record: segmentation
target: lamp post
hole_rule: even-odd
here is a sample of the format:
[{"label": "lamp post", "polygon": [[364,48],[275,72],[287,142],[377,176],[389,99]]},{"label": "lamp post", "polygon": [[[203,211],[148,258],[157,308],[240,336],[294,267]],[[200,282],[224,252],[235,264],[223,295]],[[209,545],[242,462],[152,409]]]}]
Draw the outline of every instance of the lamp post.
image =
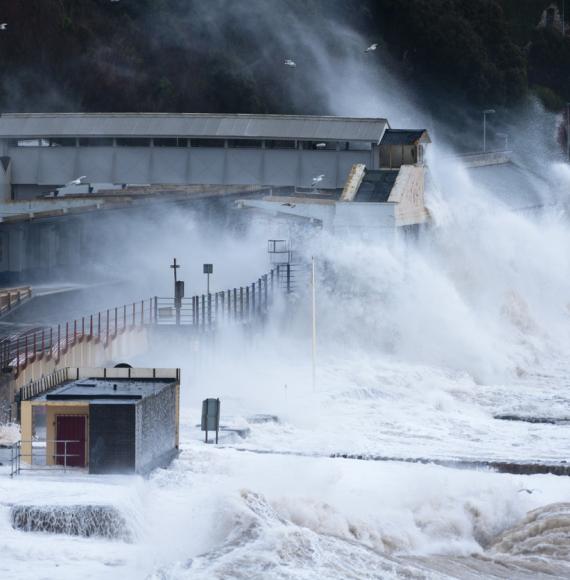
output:
[{"label": "lamp post", "polygon": [[493,109],[488,109],[483,111],[483,152],[486,152],[486,119],[487,115],[491,114],[495,114],[497,112]]},{"label": "lamp post", "polygon": [[509,135],[506,133],[497,133],[497,136],[504,139],[504,150],[507,151],[508,151],[509,147]]},{"label": "lamp post", "polygon": [[203,264],[203,273],[207,275],[207,295],[211,294],[210,293],[210,276],[213,272],[213,264]]},{"label": "lamp post", "polygon": [[566,102],[566,136],[567,160],[570,161],[570,102]]}]

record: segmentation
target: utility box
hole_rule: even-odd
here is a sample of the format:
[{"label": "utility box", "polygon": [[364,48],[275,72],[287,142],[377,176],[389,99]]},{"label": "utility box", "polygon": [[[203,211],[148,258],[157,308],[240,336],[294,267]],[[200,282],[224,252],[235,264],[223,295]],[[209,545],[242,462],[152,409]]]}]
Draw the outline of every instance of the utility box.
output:
[{"label": "utility box", "polygon": [[184,297],[184,281],[176,281],[175,286],[175,306],[176,308],[180,308],[182,304],[182,300]]},{"label": "utility box", "polygon": [[204,400],[202,404],[201,431],[205,431],[205,441],[208,442],[208,431],[216,431],[216,444],[218,441],[218,437],[220,417],[220,399],[209,398]]}]

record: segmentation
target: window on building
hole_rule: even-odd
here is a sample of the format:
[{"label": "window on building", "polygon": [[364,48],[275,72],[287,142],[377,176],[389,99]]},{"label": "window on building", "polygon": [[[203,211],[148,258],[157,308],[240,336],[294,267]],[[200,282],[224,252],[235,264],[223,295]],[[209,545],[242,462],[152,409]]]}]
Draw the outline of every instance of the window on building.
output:
[{"label": "window on building", "polygon": [[343,150],[362,151],[370,151],[372,147],[372,142],[356,141],[343,142]]},{"label": "window on building", "polygon": [[116,138],[116,145],[123,147],[149,147],[151,142],[150,138]]},{"label": "window on building", "polygon": [[76,139],[74,138],[50,138],[49,141],[49,146],[54,147],[75,147],[76,145]]},{"label": "window on building", "polygon": [[262,140],[244,139],[229,139],[228,142],[228,147],[231,148],[262,148]]},{"label": "window on building", "polygon": [[197,138],[199,139],[190,139],[190,147],[199,147],[220,148],[224,148],[225,144],[225,139],[203,139]]},{"label": "window on building", "polygon": [[155,147],[188,147],[188,138],[155,138],[153,141]]},{"label": "window on building", "polygon": [[113,147],[113,138],[79,138],[79,146],[84,147]]},{"label": "window on building", "polygon": [[33,138],[31,139],[24,139],[16,140],[11,142],[12,145],[18,147],[44,147],[49,146],[49,139]]},{"label": "window on building", "polygon": [[312,150],[335,151],[337,148],[337,141],[301,141],[301,148],[305,150]]},{"label": "window on building", "polygon": [[296,141],[292,140],[266,140],[265,145],[266,149],[296,149]]}]

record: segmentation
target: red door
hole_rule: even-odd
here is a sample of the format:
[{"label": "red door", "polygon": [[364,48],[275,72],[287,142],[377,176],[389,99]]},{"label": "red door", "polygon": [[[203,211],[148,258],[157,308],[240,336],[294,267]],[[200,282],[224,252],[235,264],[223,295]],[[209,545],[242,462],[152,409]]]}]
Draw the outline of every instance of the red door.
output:
[{"label": "red door", "polygon": [[74,467],[85,467],[86,451],[86,422],[87,417],[84,415],[56,415],[56,464]]}]

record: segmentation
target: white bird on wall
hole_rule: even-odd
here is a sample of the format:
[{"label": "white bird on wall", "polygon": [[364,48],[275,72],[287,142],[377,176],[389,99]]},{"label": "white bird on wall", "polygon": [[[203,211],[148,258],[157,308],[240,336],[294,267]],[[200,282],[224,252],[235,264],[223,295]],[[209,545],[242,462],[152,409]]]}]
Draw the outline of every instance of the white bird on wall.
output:
[{"label": "white bird on wall", "polygon": [[322,182],[325,176],[324,174],[320,174],[312,179],[312,187],[314,187],[321,182]]},{"label": "white bird on wall", "polygon": [[366,48],[364,52],[367,53],[375,51],[378,47],[378,43],[374,43],[372,44]]},{"label": "white bird on wall", "polygon": [[294,68],[297,66],[295,62],[293,60],[289,59],[285,59],[283,64],[290,67]]},{"label": "white bird on wall", "polygon": [[81,185],[84,179],[86,179],[86,176],[82,176],[77,178],[76,179],[71,181],[68,183],[67,184],[68,186],[75,185]]},{"label": "white bird on wall", "polygon": [[0,30],[4,31],[8,29],[7,28],[8,24],[6,23],[0,23]]}]

